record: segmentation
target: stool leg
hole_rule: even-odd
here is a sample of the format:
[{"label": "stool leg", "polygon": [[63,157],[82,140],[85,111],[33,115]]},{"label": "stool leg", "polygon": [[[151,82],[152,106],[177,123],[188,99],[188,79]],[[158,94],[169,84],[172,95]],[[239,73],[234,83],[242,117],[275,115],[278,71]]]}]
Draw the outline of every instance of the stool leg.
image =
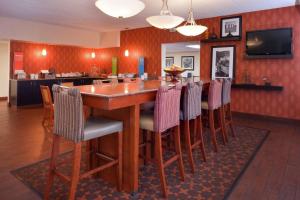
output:
[{"label": "stool leg", "polygon": [[43,118],[42,125],[45,126],[46,126],[47,115],[47,111],[45,107],[43,110]]},{"label": "stool leg", "polygon": [[54,108],[51,108],[49,112],[50,117],[49,122],[49,126],[52,127],[54,126]]},{"label": "stool leg", "polygon": [[174,136],[175,144],[175,148],[177,155],[179,155],[178,163],[179,169],[179,170],[181,177],[181,178],[183,182],[185,178],[184,169],[182,155],[181,147],[180,136],[180,127],[179,125],[175,127],[175,138]]},{"label": "stool leg", "polygon": [[155,156],[157,163],[159,171],[160,179],[162,188],[163,196],[166,197],[168,196],[167,187],[165,176],[163,160],[162,149],[161,133],[157,133],[159,132],[155,133],[155,146],[156,156]]},{"label": "stool leg", "polygon": [[200,149],[202,154],[203,159],[206,163],[206,157],[204,145],[203,135],[202,120],[201,116],[199,116],[198,119],[199,120],[198,125],[199,138],[201,141],[200,145]]},{"label": "stool leg", "polygon": [[151,132],[147,130],[146,131],[146,138],[145,136],[146,140],[146,148],[145,146],[146,154],[145,152],[146,156],[145,154],[146,159],[145,160],[145,164],[148,164],[150,162],[151,158]]},{"label": "stool leg", "polygon": [[87,169],[90,170],[91,170],[91,153],[93,153],[91,149],[91,141],[89,140],[90,141],[86,141],[86,157]]},{"label": "stool leg", "polygon": [[230,123],[229,123],[231,130],[233,138],[234,137],[236,137],[233,126],[232,122],[233,124],[232,115],[231,109],[231,105],[229,102],[228,106],[229,118]]},{"label": "stool leg", "polygon": [[218,152],[218,147],[217,143],[216,134],[214,123],[214,112],[213,110],[209,110],[209,124],[211,132],[212,140],[212,144],[213,142],[215,152]]},{"label": "stool leg", "polygon": [[228,137],[226,129],[226,125],[225,114],[225,107],[223,104],[220,108],[220,109],[219,113],[220,111],[221,128],[223,138],[223,142],[225,146],[225,143],[228,143]]},{"label": "stool leg", "polygon": [[75,144],[74,152],[73,163],[72,169],[71,182],[70,190],[69,195],[69,200],[74,200],[75,198],[77,186],[79,181],[80,174],[80,170],[81,152],[81,142]]},{"label": "stool leg", "polygon": [[224,128],[223,118],[222,105],[218,110],[219,119],[221,130],[222,138],[224,146],[226,143],[226,136],[225,136],[226,134]]},{"label": "stool leg", "polygon": [[44,199],[47,200],[49,199],[51,188],[52,187],[55,173],[56,164],[56,160],[59,154],[59,150],[60,138],[58,135],[54,134],[53,135],[53,140],[51,156],[50,161],[49,173],[47,182],[44,197]]},{"label": "stool leg", "polygon": [[123,168],[123,154],[122,156],[123,148],[123,134],[124,133],[120,132],[118,134],[118,168],[117,166],[118,174],[118,190],[121,191],[122,189],[123,181],[122,183],[123,177],[121,176],[123,176],[122,172]]},{"label": "stool leg", "polygon": [[192,173],[194,173],[195,169],[193,157],[192,152],[191,137],[190,133],[189,120],[184,120],[184,130],[185,140],[185,144],[189,160]]}]

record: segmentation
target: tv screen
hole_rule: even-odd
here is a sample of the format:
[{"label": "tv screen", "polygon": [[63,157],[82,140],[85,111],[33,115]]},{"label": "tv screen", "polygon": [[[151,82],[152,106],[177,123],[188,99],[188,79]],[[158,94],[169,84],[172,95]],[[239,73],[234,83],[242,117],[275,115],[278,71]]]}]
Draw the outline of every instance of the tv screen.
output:
[{"label": "tv screen", "polygon": [[292,28],[282,28],[280,29],[265,30],[257,31],[251,31],[246,33],[246,54],[249,56],[292,56]]}]

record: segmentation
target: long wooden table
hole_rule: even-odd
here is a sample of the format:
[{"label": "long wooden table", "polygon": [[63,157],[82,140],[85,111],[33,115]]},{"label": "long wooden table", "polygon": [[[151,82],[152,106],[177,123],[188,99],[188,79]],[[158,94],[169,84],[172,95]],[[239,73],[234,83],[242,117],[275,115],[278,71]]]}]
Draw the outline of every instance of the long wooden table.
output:
[{"label": "long wooden table", "polygon": [[[172,86],[173,84],[157,80],[150,81],[145,81],[137,83],[121,83],[113,85],[111,84],[107,84],[99,86],[85,85],[87,86],[76,86],[80,89],[82,96],[84,105],[99,109],[98,114],[114,119],[122,120],[124,124],[123,139],[123,189],[128,192],[135,192],[138,190],[139,156],[139,130],[140,104],[144,103],[154,101],[156,97],[156,92],[161,85],[168,85]],[[118,155],[115,147],[117,140],[114,134],[100,139],[100,141],[97,146],[101,151],[112,156]],[[114,169],[108,169],[107,171],[103,172],[102,177],[112,182],[115,182],[115,173]]]}]

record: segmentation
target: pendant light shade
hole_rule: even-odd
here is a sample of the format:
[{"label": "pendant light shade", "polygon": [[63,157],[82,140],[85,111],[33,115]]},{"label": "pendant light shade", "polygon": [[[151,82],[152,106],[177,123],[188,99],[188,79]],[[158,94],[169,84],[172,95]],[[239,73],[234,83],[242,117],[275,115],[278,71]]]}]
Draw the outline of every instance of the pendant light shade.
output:
[{"label": "pendant light shade", "polygon": [[184,20],[183,18],[178,16],[174,16],[171,12],[168,7],[167,0],[163,0],[163,5],[161,10],[160,15],[152,16],[147,18],[146,21],[151,25],[157,28],[162,29],[170,29],[174,28],[183,22]]},{"label": "pendant light shade", "polygon": [[195,36],[199,35],[203,33],[207,30],[207,26],[197,25],[193,16],[192,4],[192,0],[191,1],[191,5],[188,18],[186,23],[182,26],[178,27],[177,30],[180,34],[187,36]]},{"label": "pendant light shade", "polygon": [[126,18],[131,17],[138,14],[139,13],[145,8],[145,5],[142,1],[138,0],[98,0],[95,2],[95,6],[103,12],[108,15],[117,18]]}]

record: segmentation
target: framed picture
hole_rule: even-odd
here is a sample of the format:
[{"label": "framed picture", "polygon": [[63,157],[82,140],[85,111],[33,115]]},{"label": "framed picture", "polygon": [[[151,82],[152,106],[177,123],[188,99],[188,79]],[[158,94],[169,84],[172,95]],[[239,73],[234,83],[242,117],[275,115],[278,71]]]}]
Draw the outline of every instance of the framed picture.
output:
[{"label": "framed picture", "polygon": [[242,35],[242,17],[240,16],[237,16],[233,17],[221,18],[221,28],[220,32],[221,34],[221,38],[234,37],[241,37]]},{"label": "framed picture", "polygon": [[213,46],[211,49],[211,76],[212,80],[223,78],[229,78],[234,79],[235,75],[235,46]]},{"label": "framed picture", "polygon": [[187,70],[192,70],[193,72],[194,68],[194,56],[181,56],[181,64],[182,68],[186,69]]},{"label": "framed picture", "polygon": [[173,65],[174,63],[174,57],[166,57],[166,67],[169,67]]}]

